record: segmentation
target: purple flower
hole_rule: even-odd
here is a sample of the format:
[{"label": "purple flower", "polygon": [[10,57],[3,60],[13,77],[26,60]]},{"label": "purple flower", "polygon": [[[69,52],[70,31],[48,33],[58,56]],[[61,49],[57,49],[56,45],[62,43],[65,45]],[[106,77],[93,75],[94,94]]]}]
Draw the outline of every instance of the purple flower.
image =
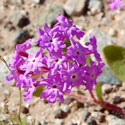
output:
[{"label": "purple flower", "polygon": [[61,68],[63,63],[68,61],[69,60],[65,54],[63,56],[62,51],[63,50],[58,50],[57,52],[53,51],[51,56],[48,56],[46,57],[47,63],[48,68],[51,69],[51,74],[53,75],[58,69],[59,71],[60,66]]},{"label": "purple flower", "polygon": [[84,80],[83,82],[84,76],[84,68],[82,67],[80,67],[76,64],[67,64],[67,69],[66,70],[62,70],[61,73],[63,76],[64,81],[69,85],[71,85],[71,87],[80,86],[80,85],[84,85]]},{"label": "purple flower", "polygon": [[40,37],[39,38],[39,39],[35,42],[39,44],[41,48],[47,48],[48,51],[50,51],[54,49],[56,52],[58,49],[59,48],[65,48],[66,47],[63,41],[63,34],[56,28],[50,29],[46,23],[44,26],[44,30],[46,31],[44,31],[39,28],[38,31]]},{"label": "purple flower", "polygon": [[32,85],[36,83],[36,79],[35,79],[31,77],[28,76],[30,75],[25,75],[21,74],[19,77],[19,79],[17,81],[16,86],[20,88],[31,88],[29,87],[34,86]]},{"label": "purple flower", "polygon": [[96,37],[91,34],[90,35],[90,42],[88,42],[85,44],[88,48],[86,52],[87,55],[94,54],[95,57],[98,62],[101,62],[102,61],[100,55],[97,51],[97,42]]},{"label": "purple flower", "polygon": [[45,85],[45,87],[46,89],[41,93],[40,98],[45,98],[47,102],[55,103],[57,98],[58,100],[59,98],[59,100],[62,104],[64,100],[63,96],[63,92],[69,92],[69,88],[70,86],[63,82],[63,80],[58,72],[57,74],[53,76],[51,75],[48,76],[48,79],[46,79],[40,83],[42,84],[40,85]]},{"label": "purple flower", "polygon": [[96,50],[97,52],[97,46],[96,42],[97,44],[96,37],[91,34],[90,35],[90,42],[86,42],[86,44],[84,45],[88,46],[88,49],[90,54],[95,52]]},{"label": "purple flower", "polygon": [[16,86],[20,88],[25,88],[26,90],[24,94],[23,93],[24,99],[24,100],[28,102],[29,104],[31,100],[32,98],[32,94],[33,96],[34,91],[36,91],[36,86],[39,86],[40,82],[39,80],[38,82],[38,79],[33,78],[28,75],[20,75],[18,80],[17,81]]},{"label": "purple flower", "polygon": [[51,103],[55,103],[58,98],[60,102],[63,103],[64,101],[63,94],[60,90],[52,88],[48,88],[42,92],[40,96],[41,100],[43,98],[45,98],[47,102]]},{"label": "purple flower", "polygon": [[87,87],[85,88],[91,91],[92,91],[93,87],[94,86],[96,85],[96,80],[97,78],[102,72],[100,65],[97,65],[96,62],[91,61],[90,64],[91,64],[90,68],[89,66],[87,66],[84,68],[86,72],[84,76],[84,81],[86,81],[85,86]]},{"label": "purple flower", "polygon": [[74,36],[75,36],[79,39],[83,37],[84,33],[83,31],[82,31],[74,25],[73,26],[73,21],[72,20],[68,20],[64,15],[60,14],[60,15],[56,17],[57,22],[58,21],[54,27],[59,27],[60,30],[64,33],[64,37],[67,39],[69,39]]},{"label": "purple flower", "polygon": [[27,59],[28,55],[26,51],[27,50],[31,48],[31,39],[30,39],[25,42],[26,43],[16,45],[16,50],[13,56],[13,60],[9,63],[9,67],[13,70],[7,75],[6,79],[9,81],[14,80],[12,79],[16,79],[16,82],[18,78],[19,79],[20,74],[23,74],[24,72],[24,71],[20,69],[20,66],[24,64],[25,61],[23,57],[26,57]]},{"label": "purple flower", "polygon": [[31,56],[30,54],[24,64],[19,67],[24,71],[25,71],[25,75],[31,72],[35,74],[37,74],[38,73],[40,68],[45,67],[45,66],[42,62],[43,58],[42,51],[41,49],[40,51],[36,53],[32,53]]},{"label": "purple flower", "polygon": [[26,51],[27,50],[31,48],[32,47],[31,43],[31,39],[28,40],[22,44],[18,44],[16,45],[16,49],[15,53],[13,57],[14,58],[18,55],[19,56],[28,57],[28,55]]},{"label": "purple flower", "polygon": [[[53,28],[49,28],[47,24],[44,25],[44,30],[38,28],[39,38],[34,42],[39,44],[40,49],[34,53],[27,54],[27,50],[31,48],[31,40],[29,40],[22,44],[20,44],[16,46],[16,50],[12,61],[9,65],[9,66],[12,70],[11,71],[7,76],[7,80],[10,81],[14,79],[16,80],[16,86],[20,88],[24,88],[25,92],[23,95],[24,95],[24,100],[30,102],[32,98],[33,93],[36,91],[36,87],[39,86],[43,86],[44,84],[44,89],[41,93],[40,97],[41,99],[45,98],[47,102],[55,103],[57,99],[58,100],[62,103],[64,100],[64,93],[70,93],[73,87],[78,87],[81,85],[85,86],[86,88],[87,89],[91,91],[96,84],[96,80],[98,76],[102,73],[102,68],[104,64],[102,62],[100,55],[97,51],[97,44],[96,37],[91,34],[90,35],[90,41],[85,44],[87,45],[83,47],[80,43],[79,40],[84,34],[84,32],[79,29],[74,25],[72,20],[68,20],[66,17],[61,14],[56,18],[57,22]],[[86,63],[86,57],[93,55],[96,59],[96,61],[92,60],[90,61],[90,65],[89,67]],[[46,55],[44,51],[44,50],[48,50]],[[75,42],[75,38],[76,36],[77,40]]]},{"label": "purple flower", "polygon": [[[110,3],[109,7],[110,10],[115,10],[116,9],[120,10],[122,6],[122,0],[107,0],[112,2]],[[124,7],[125,3],[124,5],[123,3],[123,8],[125,8],[125,5]]]},{"label": "purple flower", "polygon": [[7,81],[12,81],[10,80],[16,79],[17,80],[19,76],[20,75],[24,73],[25,72],[21,70],[20,67],[25,61],[24,60],[24,59],[19,56],[18,55],[15,59],[14,57],[14,60],[10,62],[9,67],[12,68],[11,72],[6,76]]},{"label": "purple flower", "polygon": [[71,46],[70,45],[67,49],[67,55],[71,57],[73,60],[74,62],[75,60],[78,64],[82,65],[80,64],[85,65],[86,52],[86,48],[84,48],[79,42],[75,42],[73,39],[69,41],[73,41],[70,43],[72,43]]},{"label": "purple flower", "polygon": [[23,94],[24,98],[24,101],[28,101],[29,104],[32,98],[32,96],[34,92],[36,89],[34,86],[31,86],[31,87],[27,89],[25,93]]}]

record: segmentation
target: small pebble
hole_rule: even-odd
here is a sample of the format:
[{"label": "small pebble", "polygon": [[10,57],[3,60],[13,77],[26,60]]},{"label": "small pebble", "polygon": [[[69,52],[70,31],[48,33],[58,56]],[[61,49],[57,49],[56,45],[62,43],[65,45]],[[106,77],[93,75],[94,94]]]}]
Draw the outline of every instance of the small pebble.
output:
[{"label": "small pebble", "polygon": [[69,105],[71,112],[74,112],[78,110],[77,101],[73,101],[73,102],[69,104]]},{"label": "small pebble", "polygon": [[104,8],[103,2],[100,0],[89,0],[88,5],[88,9],[89,9],[91,14],[94,15],[99,14],[97,13],[103,12]]},{"label": "small pebble", "polygon": [[25,16],[29,15],[28,11],[25,10],[21,10],[20,13],[21,15]]},{"label": "small pebble", "polygon": [[39,123],[39,125],[46,125],[48,122],[45,120],[41,120]]},{"label": "small pebble", "polygon": [[66,0],[65,4],[64,5],[64,9],[66,13],[70,16],[74,16],[72,15],[78,16],[83,14],[83,8],[84,10],[86,0]]},{"label": "small pebble", "polygon": [[125,125],[125,119],[121,119],[117,117],[112,115],[108,115],[106,119],[108,123],[108,125]]},{"label": "small pebble", "polygon": [[26,103],[25,106],[27,108],[29,108],[30,104],[28,103]]},{"label": "small pebble", "polygon": [[79,121],[75,122],[78,124],[76,125],[81,125],[81,122]]},{"label": "small pebble", "polygon": [[21,109],[22,113],[27,114],[29,113],[29,109],[23,106],[22,107]]},{"label": "small pebble", "polygon": [[110,29],[109,31],[109,35],[112,36],[116,36],[117,35],[117,31],[114,29]]},{"label": "small pebble", "polygon": [[82,120],[86,121],[91,114],[91,113],[86,110],[84,110],[82,116]]},{"label": "small pebble", "polygon": [[77,125],[79,124],[71,122],[67,125]]},{"label": "small pebble", "polygon": [[0,109],[4,108],[5,105],[4,102],[1,102],[0,106],[1,108]]},{"label": "small pebble", "polygon": [[30,31],[21,29],[19,30],[18,30],[14,33],[13,38],[12,38],[15,43],[16,44],[23,43],[24,42],[30,37],[29,32]]},{"label": "small pebble", "polygon": [[63,120],[61,119],[56,119],[55,121],[57,125],[63,125]]},{"label": "small pebble", "polygon": [[15,0],[17,1],[13,0],[7,0],[12,4],[16,4],[20,5],[23,4],[23,0]]},{"label": "small pebble", "polygon": [[66,113],[67,113],[71,110],[70,109],[68,105],[63,105],[63,103],[60,107],[60,109]]},{"label": "small pebble", "polygon": [[28,124],[32,124],[33,120],[34,119],[30,116],[27,117],[27,122]]},{"label": "small pebble", "polygon": [[94,106],[94,111],[99,111],[103,112],[105,110],[100,106],[96,106],[95,108]]},{"label": "small pebble", "polygon": [[70,122],[68,125],[81,125],[80,121],[75,122],[77,123]]},{"label": "small pebble", "polygon": [[40,4],[44,3],[45,0],[34,0],[32,1],[38,4]]},{"label": "small pebble", "polygon": [[36,4],[34,3],[32,3],[31,6],[32,8],[36,8]]},{"label": "small pebble", "polygon": [[125,30],[121,30],[120,33],[122,36],[125,36]]},{"label": "small pebble", "polygon": [[121,101],[121,100],[120,96],[115,96],[113,100],[113,103],[116,104],[120,103]]},{"label": "small pebble", "polygon": [[5,90],[4,93],[6,96],[9,96],[10,94],[9,90]]},{"label": "small pebble", "polygon": [[18,14],[20,13],[14,13],[14,15],[12,17],[12,24],[13,22],[14,26],[18,26],[18,27],[22,28],[30,24],[30,21],[28,17],[24,15]]},{"label": "small pebble", "polygon": [[103,94],[110,93],[112,91],[113,87],[112,86],[108,84],[104,84],[102,87],[102,90]]},{"label": "small pebble", "polygon": [[54,117],[57,118],[61,119],[65,117],[66,117],[66,113],[60,109],[56,110],[54,113]]},{"label": "small pebble", "polygon": [[109,112],[111,115],[117,116],[115,117],[120,118],[125,118],[125,115],[121,114],[123,113],[116,112],[112,110]]},{"label": "small pebble", "polygon": [[64,104],[68,105],[74,100],[72,98],[67,97],[64,101],[63,105]]},{"label": "small pebble", "polygon": [[79,108],[83,108],[84,107],[84,103],[78,102],[77,103],[77,107]]},{"label": "small pebble", "polygon": [[104,122],[105,121],[105,117],[102,113],[98,112],[92,112],[91,117],[95,119],[99,120],[99,122]]},{"label": "small pebble", "polygon": [[88,125],[97,125],[96,121],[90,118],[88,118],[86,122],[87,124]]}]

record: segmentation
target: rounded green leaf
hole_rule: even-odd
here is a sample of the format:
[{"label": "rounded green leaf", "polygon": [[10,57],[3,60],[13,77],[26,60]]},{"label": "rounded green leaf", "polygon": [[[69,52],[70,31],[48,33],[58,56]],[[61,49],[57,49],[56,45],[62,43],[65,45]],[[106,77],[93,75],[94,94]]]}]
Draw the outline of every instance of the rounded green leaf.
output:
[{"label": "rounded green leaf", "polygon": [[109,45],[105,47],[104,48],[103,50],[105,58],[109,66],[116,77],[118,77],[121,81],[125,81],[125,48],[120,46],[110,45]]}]

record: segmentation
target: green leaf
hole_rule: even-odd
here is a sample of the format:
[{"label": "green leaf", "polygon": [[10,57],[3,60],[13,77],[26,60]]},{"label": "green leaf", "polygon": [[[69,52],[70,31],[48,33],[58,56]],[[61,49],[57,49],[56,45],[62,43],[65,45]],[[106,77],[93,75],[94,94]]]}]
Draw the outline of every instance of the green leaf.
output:
[{"label": "green leaf", "polygon": [[90,61],[91,61],[91,57],[89,56],[87,56],[85,60],[87,65],[90,66],[91,66]]},{"label": "green leaf", "polygon": [[64,40],[65,45],[66,43],[66,48],[64,48],[62,48],[62,52],[65,53],[66,53],[66,49],[68,47],[71,45],[70,41],[65,39]]},{"label": "green leaf", "polygon": [[65,39],[64,42],[66,45],[66,47],[69,47],[71,45],[70,41]]},{"label": "green leaf", "polygon": [[102,91],[100,83],[98,82],[96,86],[95,85],[95,89],[98,100],[102,100]]},{"label": "green leaf", "polygon": [[41,86],[36,87],[36,90],[33,94],[33,96],[40,97],[41,92],[44,90],[44,86],[43,85]]},{"label": "green leaf", "polygon": [[110,45],[109,45],[105,47],[104,48],[103,50],[105,58],[110,68],[116,77],[118,77],[121,81],[125,81],[125,48],[120,46]]},{"label": "green leaf", "polygon": [[62,48],[63,55],[65,52],[66,54],[66,48]]}]

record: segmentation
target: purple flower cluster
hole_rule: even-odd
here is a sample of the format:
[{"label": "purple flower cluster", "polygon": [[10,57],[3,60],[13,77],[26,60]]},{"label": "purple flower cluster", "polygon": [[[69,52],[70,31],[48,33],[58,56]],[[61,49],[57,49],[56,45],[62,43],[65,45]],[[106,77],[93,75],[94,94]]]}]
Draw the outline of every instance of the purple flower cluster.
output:
[{"label": "purple flower cluster", "polygon": [[[97,50],[96,39],[91,33],[90,36],[90,41],[86,43],[85,47],[82,46],[79,41],[84,35],[84,32],[79,29],[74,25],[72,20],[68,20],[66,17],[61,14],[57,17],[56,16],[57,23],[51,29],[46,23],[44,26],[44,30],[40,29],[41,28],[38,29],[39,37],[35,42],[39,45],[39,51],[37,52],[28,54],[27,52],[31,47],[32,49],[31,40],[29,40],[22,44],[17,44],[16,49],[12,62],[8,65],[12,69],[11,71],[7,76],[7,80],[9,81],[15,79],[16,81],[16,86],[20,88],[24,88],[26,90],[24,94],[24,100],[29,101],[29,103],[32,98],[33,93],[36,91],[36,87],[40,86],[44,86],[44,90],[41,92],[40,99],[44,98],[48,102],[55,103],[57,99],[62,103],[65,99],[63,97],[64,93],[70,93],[73,87],[78,87],[82,85],[86,87],[87,90],[92,91],[94,85],[95,87],[96,83],[96,80],[98,76],[102,73],[102,70],[101,70],[104,65]],[[87,58],[91,56],[89,55],[94,55],[95,59],[96,60],[90,60],[88,65],[86,62]],[[43,54],[44,49],[48,51],[48,54]]]},{"label": "purple flower cluster", "polygon": [[121,7],[125,8],[125,3],[122,3],[122,0],[108,0],[106,1],[111,1],[110,6],[109,4],[109,9],[112,10],[118,9],[119,11],[121,8]]}]

